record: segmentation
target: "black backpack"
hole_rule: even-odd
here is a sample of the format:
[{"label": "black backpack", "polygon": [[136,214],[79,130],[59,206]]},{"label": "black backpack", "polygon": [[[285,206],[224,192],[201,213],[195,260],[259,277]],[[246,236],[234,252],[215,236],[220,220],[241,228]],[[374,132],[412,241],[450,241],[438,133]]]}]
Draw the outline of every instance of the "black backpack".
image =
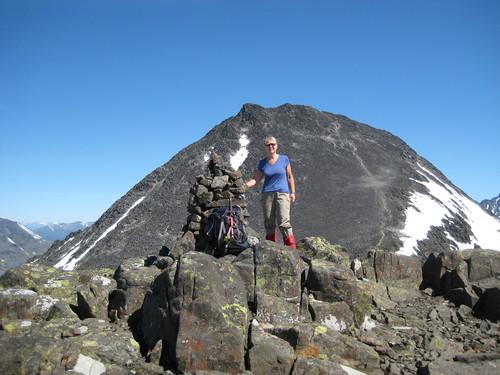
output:
[{"label": "black backpack", "polygon": [[209,240],[209,252],[216,257],[222,257],[228,254],[232,254],[236,255],[240,253],[244,250],[250,247],[247,240],[247,236],[244,223],[241,219],[241,208],[238,206],[232,206],[230,197],[229,207],[220,207],[209,216],[209,228],[206,234]]}]

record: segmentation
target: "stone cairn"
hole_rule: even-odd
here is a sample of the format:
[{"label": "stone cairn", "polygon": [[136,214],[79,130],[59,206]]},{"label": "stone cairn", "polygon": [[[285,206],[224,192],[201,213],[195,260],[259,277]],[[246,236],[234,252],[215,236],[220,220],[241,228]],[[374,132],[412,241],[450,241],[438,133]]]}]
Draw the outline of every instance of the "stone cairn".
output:
[{"label": "stone cairn", "polygon": [[[195,183],[190,190],[190,194],[188,206],[188,216],[187,221],[178,240],[174,246],[174,249],[179,246],[184,249],[175,251],[179,255],[190,250],[195,250],[210,253],[212,252],[208,239],[207,232],[210,227],[210,215],[219,208],[224,206],[229,207],[229,198],[232,197],[232,202],[233,206],[240,206],[242,213],[242,219],[245,221],[250,216],[247,208],[248,206],[243,196],[246,186],[243,180],[241,172],[235,170],[224,162],[222,157],[212,152],[209,162],[207,174],[197,175]],[[194,240],[194,249],[191,247]]]}]

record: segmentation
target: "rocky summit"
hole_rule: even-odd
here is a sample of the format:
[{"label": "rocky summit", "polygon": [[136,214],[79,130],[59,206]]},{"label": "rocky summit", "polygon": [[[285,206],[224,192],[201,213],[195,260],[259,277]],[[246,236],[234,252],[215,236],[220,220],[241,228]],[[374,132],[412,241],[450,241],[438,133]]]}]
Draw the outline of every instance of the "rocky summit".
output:
[{"label": "rocky summit", "polygon": [[[224,121],[198,141],[182,150],[169,161],[148,175],[108,209],[90,228],[56,243],[35,262],[67,270],[104,267],[116,268],[123,258],[156,253],[163,248],[171,248],[184,225],[190,189],[196,181],[196,176],[206,173],[209,156],[216,153],[229,163],[245,181],[253,177],[260,159],[264,157],[263,138],[273,134],[279,141],[278,152],[289,156],[297,185],[297,201],[292,207],[291,218],[297,240],[312,236],[319,236],[347,248],[351,257],[365,256],[373,247],[407,255],[418,255],[425,259],[427,255],[435,251],[462,250],[478,247],[497,250],[500,243],[500,221],[487,213],[449,180],[427,160],[420,156],[399,138],[387,132],[352,120],[344,116],[320,111],[306,106],[286,104],[276,108],[266,108],[253,104],[245,104],[238,114]],[[249,215],[249,225],[259,233],[263,233],[259,187],[245,193]]]},{"label": "rocky summit", "polygon": [[[0,279],[0,374],[103,374],[266,375],[270,374],[383,375],[492,374],[500,365],[500,252],[477,248],[464,251],[433,251],[427,257],[408,256],[375,247],[362,256],[355,256],[344,246],[332,243],[322,236],[306,236],[299,241],[297,249],[259,238],[259,233],[247,225],[247,246],[232,252],[214,253],[214,245],[206,236],[212,213],[231,202],[240,206],[242,223],[250,221],[249,204],[244,196],[230,200],[233,195],[245,192],[242,175],[213,152],[203,174],[198,174],[187,188],[187,207],[178,225],[180,229],[171,246],[162,246],[159,251],[121,258],[116,268],[53,267],[33,261],[7,271]],[[99,241],[95,240],[85,252],[79,253],[80,242],[73,242],[73,248],[58,261],[77,266],[80,259],[96,257],[92,251]],[[131,223],[128,218],[146,200],[145,195],[136,200],[116,221]]]},{"label": "rocky summit", "polygon": [[447,252],[432,254],[422,265],[417,257],[409,257],[382,250],[372,250],[363,258],[350,259],[345,248],[331,244],[323,237],[308,237],[300,241],[297,249],[267,241],[261,241],[237,255],[228,255],[218,258],[200,251],[188,251],[197,245],[193,235],[191,242],[184,240],[184,252],[123,259],[116,270],[106,269],[65,271],[37,264],[27,264],[8,270],[0,279],[0,372],[5,375],[18,374],[180,374],[217,375],[230,374],[261,375],[276,374],[297,375],[316,374],[333,375],[364,374],[383,375],[494,374],[500,366],[500,275],[500,253],[491,251]]}]

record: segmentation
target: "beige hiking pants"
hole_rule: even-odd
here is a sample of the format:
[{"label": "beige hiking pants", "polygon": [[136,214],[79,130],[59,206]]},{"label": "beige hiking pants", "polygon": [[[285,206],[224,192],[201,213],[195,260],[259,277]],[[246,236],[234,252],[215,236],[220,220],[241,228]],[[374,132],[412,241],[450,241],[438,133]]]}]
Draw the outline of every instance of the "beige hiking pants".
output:
[{"label": "beige hiking pants", "polygon": [[290,196],[288,193],[272,192],[265,193],[262,193],[261,201],[264,219],[264,224],[267,236],[275,233],[277,225],[284,239],[285,238],[293,235],[292,227],[290,221]]}]

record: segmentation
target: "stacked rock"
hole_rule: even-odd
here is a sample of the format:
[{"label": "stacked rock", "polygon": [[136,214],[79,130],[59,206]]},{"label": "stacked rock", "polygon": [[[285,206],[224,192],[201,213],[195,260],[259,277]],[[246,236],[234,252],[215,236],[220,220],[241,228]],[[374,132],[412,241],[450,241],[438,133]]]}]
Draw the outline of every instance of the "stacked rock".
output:
[{"label": "stacked rock", "polygon": [[188,219],[183,231],[185,233],[189,231],[194,235],[195,241],[195,248],[197,251],[210,252],[208,241],[208,237],[206,233],[210,226],[209,216],[220,207],[224,206],[228,207],[230,198],[233,206],[240,206],[244,220],[250,216],[247,209],[247,205],[243,196],[246,186],[244,182],[240,171],[236,171],[224,162],[222,157],[214,153],[212,153],[208,166],[208,174],[200,175],[196,177],[196,182],[190,190],[190,196],[188,206]]}]

